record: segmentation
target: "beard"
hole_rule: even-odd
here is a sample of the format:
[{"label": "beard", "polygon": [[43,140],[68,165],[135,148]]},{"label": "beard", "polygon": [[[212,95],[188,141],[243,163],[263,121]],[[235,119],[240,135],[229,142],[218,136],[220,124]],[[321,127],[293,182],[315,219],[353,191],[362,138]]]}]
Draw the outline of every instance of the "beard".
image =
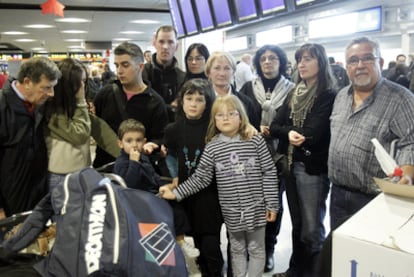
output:
[{"label": "beard", "polygon": [[365,73],[357,73],[353,80],[352,79],[353,88],[354,86],[357,90],[364,91],[371,91],[375,84],[374,78],[367,73],[363,72]]}]

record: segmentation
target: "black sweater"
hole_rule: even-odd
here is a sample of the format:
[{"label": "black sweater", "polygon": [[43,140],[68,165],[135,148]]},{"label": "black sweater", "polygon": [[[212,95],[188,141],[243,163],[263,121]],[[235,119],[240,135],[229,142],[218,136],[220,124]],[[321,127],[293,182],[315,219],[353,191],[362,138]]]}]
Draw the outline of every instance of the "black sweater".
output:
[{"label": "black sweater", "polygon": [[293,161],[300,161],[304,163],[306,172],[311,175],[315,175],[327,173],[327,165],[330,136],[330,118],[336,93],[332,90],[329,90],[320,92],[315,100],[314,104],[310,111],[307,115],[302,128],[293,126],[292,119],[290,118],[291,110],[289,104],[293,91],[289,94],[284,103],[278,111],[270,126],[270,135],[279,139],[278,153],[286,154],[289,143],[288,136],[289,131],[294,130],[306,137],[305,142],[299,147],[294,147],[293,157]]}]

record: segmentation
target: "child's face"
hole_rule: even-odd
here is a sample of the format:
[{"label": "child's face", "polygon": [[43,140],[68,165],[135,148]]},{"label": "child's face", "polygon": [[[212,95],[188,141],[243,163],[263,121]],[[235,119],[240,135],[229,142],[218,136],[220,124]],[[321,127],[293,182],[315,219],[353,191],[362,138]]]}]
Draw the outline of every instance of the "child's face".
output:
[{"label": "child's face", "polygon": [[238,134],[241,121],[239,113],[236,109],[224,106],[220,108],[219,108],[216,114],[214,115],[217,129],[223,134],[229,137],[232,137]]},{"label": "child's face", "polygon": [[123,149],[127,154],[130,154],[131,149],[135,149],[139,152],[141,153],[143,149],[144,144],[146,143],[146,139],[142,133],[137,131],[129,131],[131,132],[126,132],[123,137],[122,140],[118,140],[119,147]]},{"label": "child's face", "polygon": [[189,119],[200,119],[206,107],[206,101],[204,95],[202,95],[198,92],[194,92],[196,93],[189,94],[185,94],[183,97],[183,110],[188,120]]}]

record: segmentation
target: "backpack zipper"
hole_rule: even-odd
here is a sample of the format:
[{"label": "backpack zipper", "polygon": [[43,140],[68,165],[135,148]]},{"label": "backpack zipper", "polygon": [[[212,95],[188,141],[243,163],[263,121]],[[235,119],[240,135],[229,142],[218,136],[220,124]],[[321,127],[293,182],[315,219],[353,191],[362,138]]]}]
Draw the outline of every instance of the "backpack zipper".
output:
[{"label": "backpack zipper", "polygon": [[119,235],[120,231],[119,224],[118,210],[117,209],[116,202],[113,189],[109,183],[104,183],[105,187],[107,188],[110,200],[112,207],[115,225],[114,236],[114,241],[113,258],[113,262],[114,264],[118,264],[119,254]]},{"label": "backpack zipper", "polygon": [[66,209],[69,199],[69,187],[68,189],[69,178],[71,175],[72,174],[67,174],[65,178],[64,185],[64,192],[65,196],[63,206],[61,210],[61,215],[65,214],[66,213]]}]

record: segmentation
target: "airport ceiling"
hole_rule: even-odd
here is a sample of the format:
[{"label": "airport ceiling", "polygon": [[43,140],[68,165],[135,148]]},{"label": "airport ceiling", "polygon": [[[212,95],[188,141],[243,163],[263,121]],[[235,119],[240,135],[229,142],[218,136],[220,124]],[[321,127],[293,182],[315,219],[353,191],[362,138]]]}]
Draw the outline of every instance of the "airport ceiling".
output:
[{"label": "airport ceiling", "polygon": [[[106,50],[109,42],[116,45],[124,40],[134,41],[140,45],[150,46],[154,32],[160,25],[171,25],[171,18],[167,0],[57,0],[65,6],[64,17],[52,14],[43,14],[40,5],[48,0],[0,0],[0,53],[14,52],[67,52],[101,50]],[[79,18],[87,22],[75,23],[59,22],[60,19]],[[26,27],[35,24],[43,24],[50,25],[50,28],[42,29],[30,28]],[[143,21],[141,20],[152,21],[150,24],[132,23],[132,21]],[[24,34],[12,35],[8,32],[20,32]],[[83,33],[76,33],[76,31],[83,31]],[[88,43],[90,42],[104,42],[102,43]]]}]

